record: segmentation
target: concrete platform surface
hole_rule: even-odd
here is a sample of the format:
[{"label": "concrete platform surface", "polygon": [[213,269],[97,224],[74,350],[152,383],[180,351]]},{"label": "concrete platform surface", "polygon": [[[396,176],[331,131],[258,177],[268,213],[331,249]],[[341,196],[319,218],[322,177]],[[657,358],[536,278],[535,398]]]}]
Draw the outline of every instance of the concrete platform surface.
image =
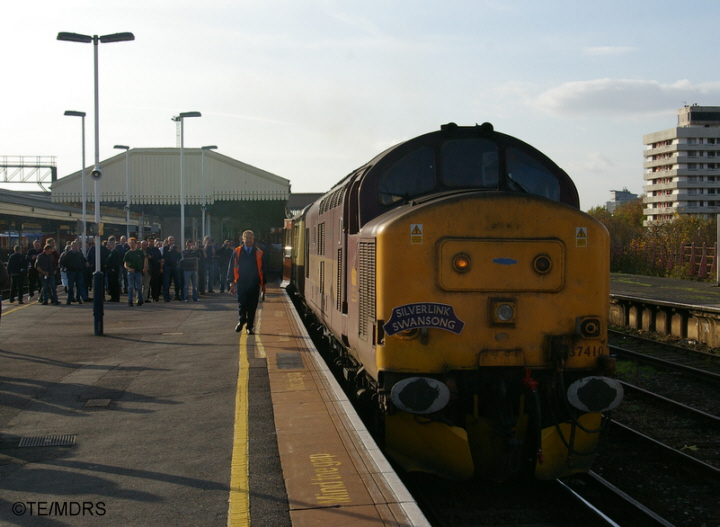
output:
[{"label": "concrete platform surface", "polygon": [[228,294],[207,294],[195,303],[163,302],[128,308],[126,303],[104,303],[104,336],[93,335],[92,304],[48,306],[30,303],[21,306],[4,302],[0,330],[0,526],[34,525],[178,526],[221,525],[298,526],[317,525],[422,525],[425,519],[359,422],[346,399],[318,359],[286,296],[280,288],[270,288],[258,314],[256,335],[236,334],[237,304]]},{"label": "concrete platform surface", "polygon": [[659,301],[715,308],[720,308],[720,289],[715,282],[707,282],[625,274],[611,273],[610,291],[611,295],[627,296]]}]

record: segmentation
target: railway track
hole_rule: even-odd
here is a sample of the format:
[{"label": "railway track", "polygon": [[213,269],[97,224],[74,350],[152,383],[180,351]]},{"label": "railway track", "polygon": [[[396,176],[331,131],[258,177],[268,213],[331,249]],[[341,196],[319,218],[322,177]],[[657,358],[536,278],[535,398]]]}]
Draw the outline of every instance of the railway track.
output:
[{"label": "railway track", "polygon": [[676,525],[720,525],[720,510],[715,499],[720,489],[720,377],[716,371],[719,362],[717,356],[649,340],[614,334],[610,343],[622,340],[623,348],[610,345],[611,352],[618,357],[617,378],[623,382],[626,392],[624,403],[613,413],[613,423],[596,468],[604,477],[630,494]]}]

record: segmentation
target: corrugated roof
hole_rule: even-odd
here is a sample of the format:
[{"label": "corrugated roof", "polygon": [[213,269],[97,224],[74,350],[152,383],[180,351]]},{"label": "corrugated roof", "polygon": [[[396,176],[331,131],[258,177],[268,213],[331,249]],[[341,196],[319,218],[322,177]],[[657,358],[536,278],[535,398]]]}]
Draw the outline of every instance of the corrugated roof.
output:
[{"label": "corrugated roof", "polygon": [[[219,201],[274,200],[287,200],[290,194],[290,184],[288,180],[213,151],[205,151],[205,202],[209,205]],[[138,148],[129,150],[130,204],[148,204],[171,205],[180,204],[180,148]],[[126,202],[126,154],[122,152],[101,162],[103,175],[99,183],[100,202]],[[203,204],[203,183],[200,148],[184,148],[184,192],[186,204]],[[82,185],[81,170],[56,181],[52,186],[52,202],[82,202]],[[90,176],[91,166],[86,171],[86,201],[94,201],[93,183]]]}]

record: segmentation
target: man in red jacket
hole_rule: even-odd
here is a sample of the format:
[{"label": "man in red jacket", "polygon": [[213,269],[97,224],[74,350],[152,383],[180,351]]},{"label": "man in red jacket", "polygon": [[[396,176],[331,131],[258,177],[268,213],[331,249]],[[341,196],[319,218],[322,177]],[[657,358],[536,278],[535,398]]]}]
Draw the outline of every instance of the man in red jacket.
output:
[{"label": "man in red jacket", "polygon": [[265,293],[265,273],[263,257],[263,251],[254,246],[254,233],[248,229],[242,234],[243,244],[234,250],[227,272],[227,277],[230,284],[229,293],[233,295],[237,294],[239,317],[239,321],[235,328],[236,333],[242,331],[243,326],[247,325],[247,335],[253,335],[254,320],[261,290]]}]

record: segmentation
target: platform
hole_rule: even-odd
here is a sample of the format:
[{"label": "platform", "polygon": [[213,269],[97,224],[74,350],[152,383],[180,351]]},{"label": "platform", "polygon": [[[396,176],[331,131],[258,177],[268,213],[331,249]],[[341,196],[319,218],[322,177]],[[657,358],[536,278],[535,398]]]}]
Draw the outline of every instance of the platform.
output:
[{"label": "platform", "polygon": [[611,296],[615,295],[619,296],[632,297],[663,302],[700,306],[707,308],[720,308],[720,289],[715,282],[707,282],[627,274],[611,273],[610,291]]},{"label": "platform", "polygon": [[258,314],[255,336],[233,332],[238,310],[231,295],[207,294],[198,303],[162,302],[129,308],[126,303],[105,303],[104,336],[93,336],[92,304],[55,306],[4,304],[0,331],[0,525],[255,525],[265,526],[352,525],[427,525],[425,518],[377,447],[315,352],[282,289],[270,288]]}]

